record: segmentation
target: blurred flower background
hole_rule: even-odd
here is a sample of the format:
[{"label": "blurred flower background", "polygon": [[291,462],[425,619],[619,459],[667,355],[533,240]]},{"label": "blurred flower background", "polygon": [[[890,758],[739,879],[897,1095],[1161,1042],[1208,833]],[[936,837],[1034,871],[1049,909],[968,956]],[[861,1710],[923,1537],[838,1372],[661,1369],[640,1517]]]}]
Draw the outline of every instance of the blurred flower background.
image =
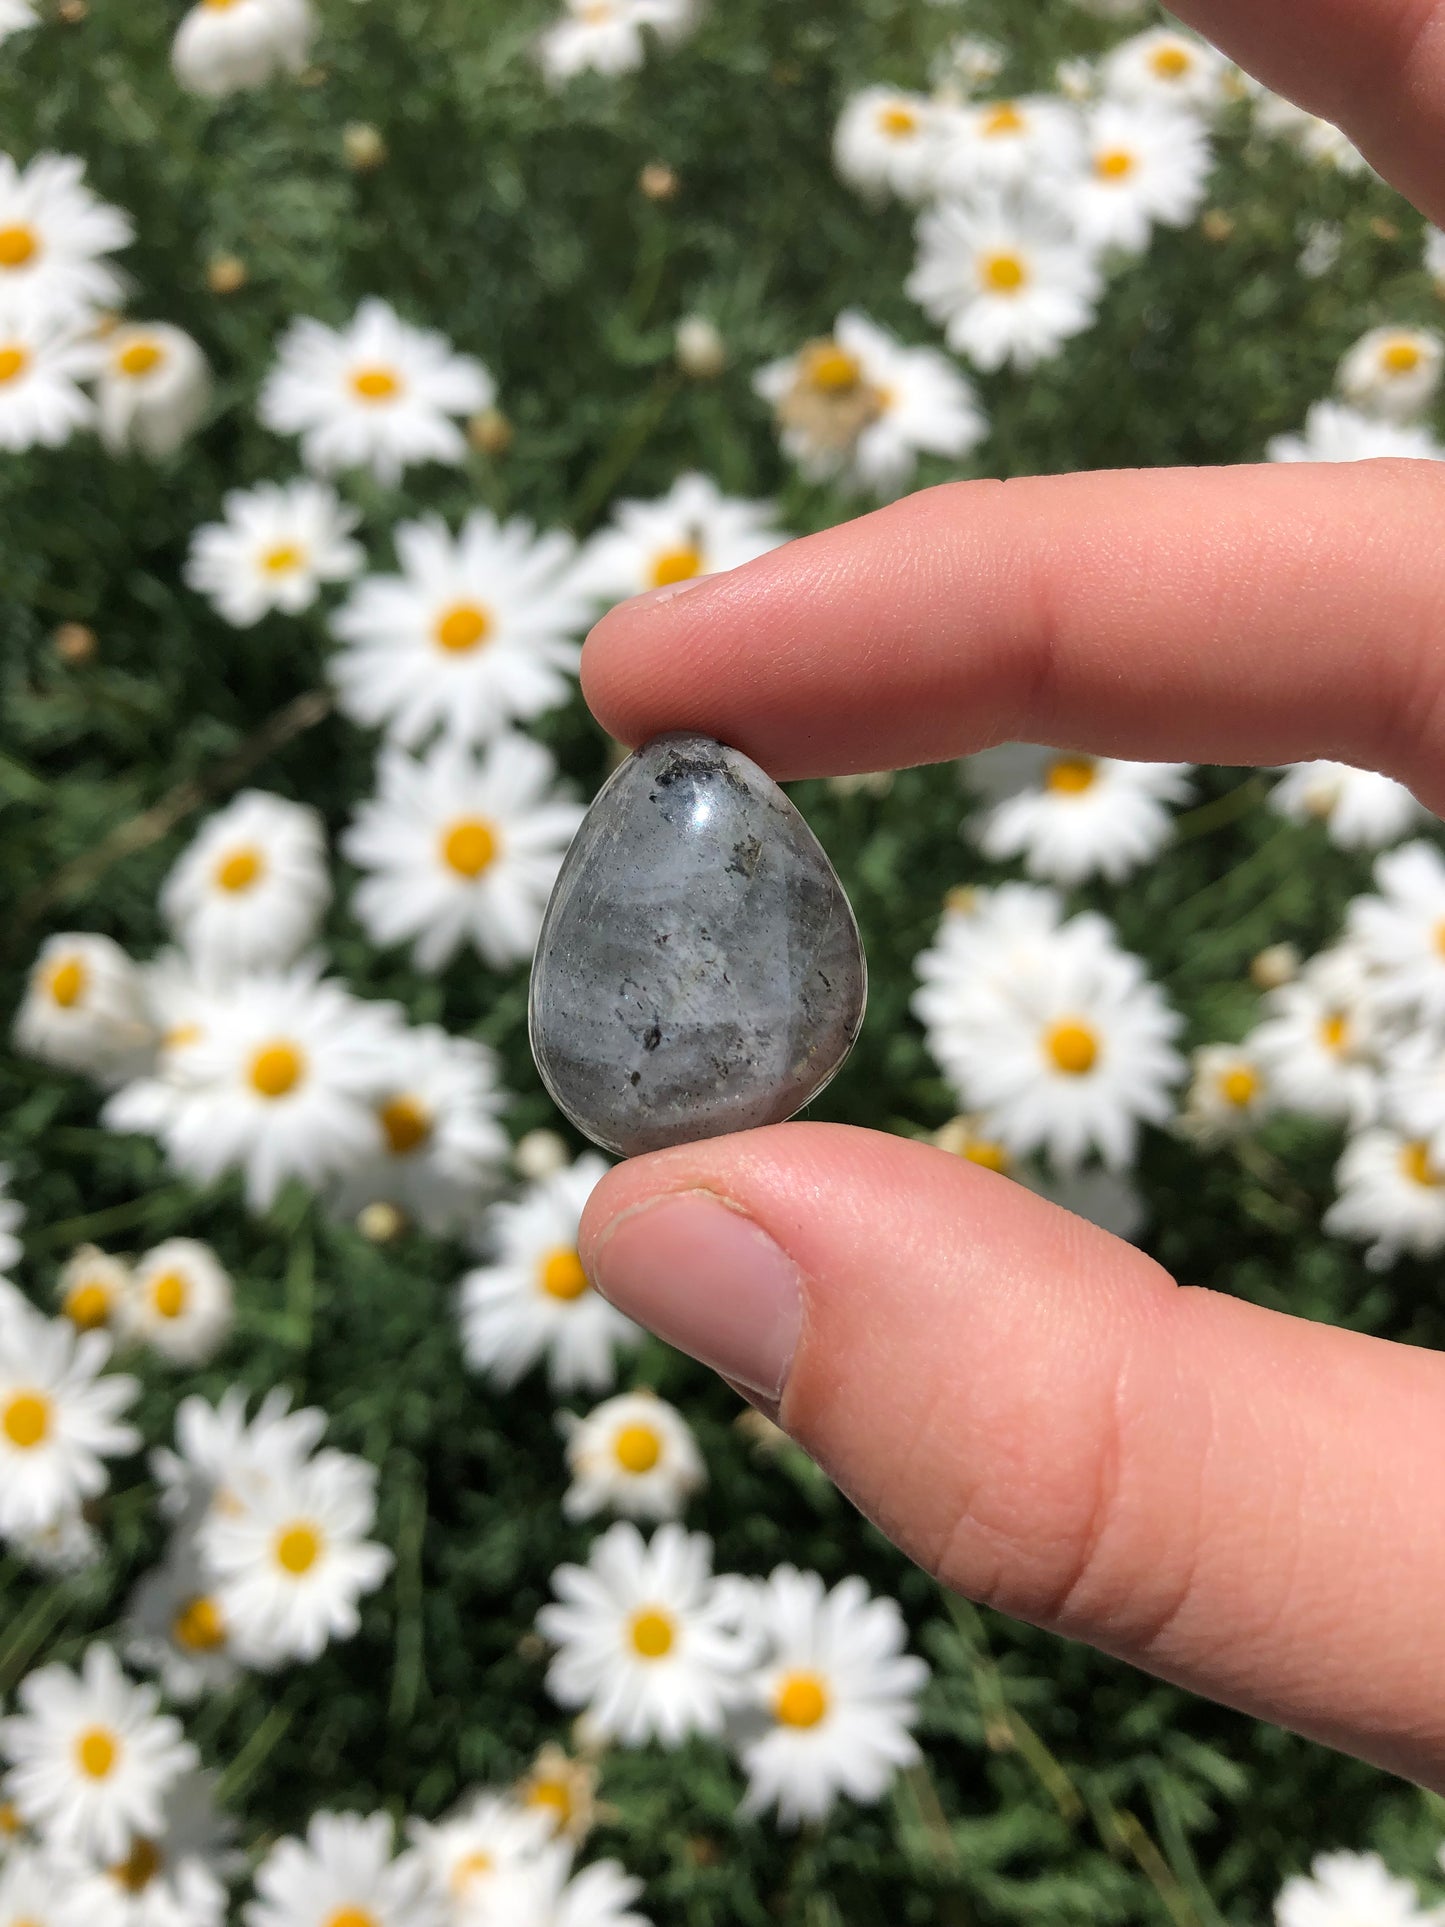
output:
[{"label": "blurred flower background", "polygon": [[[1400,1927],[1438,1915],[1445,1802],[952,1598],[897,1556],[779,1431],[593,1294],[575,1252],[579,1210],[606,1166],[549,1108],[526,1045],[526,970],[556,866],[615,755],[576,694],[581,637],[610,602],[746,560],[918,484],[1114,465],[1405,456],[1438,461],[1445,247],[1347,142],[1133,0],[566,0],[202,0],[189,11],[96,0],[0,0],[0,936],[12,1030],[0,1104],[0,1927],[586,1927],[1074,1922]],[[1180,1276],[1273,1306],[1430,1346],[1445,1343],[1445,864],[1437,824],[1388,779],[1328,763],[1262,772],[1137,764],[1003,744],[955,766],[793,786],[858,907],[874,990],[862,1041],[817,1113],[933,1141],[1143,1243]]]}]

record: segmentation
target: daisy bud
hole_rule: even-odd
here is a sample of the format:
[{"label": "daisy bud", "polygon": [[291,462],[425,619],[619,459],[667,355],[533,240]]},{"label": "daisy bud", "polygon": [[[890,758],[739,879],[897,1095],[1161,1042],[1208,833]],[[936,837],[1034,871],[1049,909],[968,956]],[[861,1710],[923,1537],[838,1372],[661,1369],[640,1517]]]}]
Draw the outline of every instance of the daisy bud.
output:
[{"label": "daisy bud", "polygon": [[379,1245],[394,1242],[404,1231],[406,1221],[401,1211],[394,1205],[385,1201],[376,1201],[362,1208],[356,1219],[356,1229],[369,1241]]},{"label": "daisy bud", "polygon": [[728,359],[726,344],[720,332],[712,322],[700,315],[688,315],[677,323],[675,338],[676,361],[682,372],[696,379],[714,379],[724,370]]},{"label": "daisy bud", "polygon": [[386,143],[380,131],[372,124],[354,121],[344,128],[342,138],[343,154],[348,166],[356,172],[369,172],[379,167],[389,158]]},{"label": "daisy bud", "polygon": [[67,667],[78,667],[93,660],[98,650],[98,639],[94,630],[82,623],[66,622],[57,627],[52,639],[52,646],[57,659]]},{"label": "daisy bud", "polygon": [[679,177],[673,168],[664,162],[650,162],[642,168],[638,181],[639,189],[647,199],[659,203],[670,201],[677,195],[680,187]]},{"label": "daisy bud", "polygon": [[558,1133],[545,1129],[535,1129],[525,1134],[516,1145],[513,1155],[514,1166],[519,1176],[529,1181],[537,1181],[565,1168],[570,1161],[567,1145]]},{"label": "daisy bud", "polygon": [[1299,972],[1301,959],[1297,947],[1290,943],[1279,943],[1266,948],[1256,955],[1250,966],[1250,977],[1255,986],[1262,990],[1276,989],[1293,981]]},{"label": "daisy bud", "polygon": [[1215,243],[1222,243],[1228,241],[1235,231],[1235,222],[1233,217],[1222,209],[1212,208],[1207,210],[1201,218],[1201,229],[1207,239]]},{"label": "daisy bud", "polygon": [[470,419],[467,428],[468,441],[475,450],[490,457],[499,458],[507,453],[513,444],[515,433],[512,423],[500,409],[489,407]]},{"label": "daisy bud", "polygon": [[238,292],[245,284],[248,278],[248,272],[245,262],[235,254],[216,256],[207,267],[207,283],[211,292],[217,295],[224,296]]}]

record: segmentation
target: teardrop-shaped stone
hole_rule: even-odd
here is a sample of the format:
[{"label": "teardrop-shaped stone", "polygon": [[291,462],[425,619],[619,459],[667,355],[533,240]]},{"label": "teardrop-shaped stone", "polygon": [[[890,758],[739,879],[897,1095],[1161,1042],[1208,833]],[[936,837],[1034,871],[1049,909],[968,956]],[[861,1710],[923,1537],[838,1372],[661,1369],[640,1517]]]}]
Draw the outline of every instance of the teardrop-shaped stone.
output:
[{"label": "teardrop-shaped stone", "polygon": [[533,1053],[544,1083],[561,1110],[595,1143],[625,1156],[783,1120],[814,1098],[844,1062],[861,1026],[866,996],[866,968],[857,925],[839,880],[815,836],[779,787],[742,753],[699,734],[659,736],[627,759],[596,797],[566,857],[545,915],[531,978],[529,1023]]}]

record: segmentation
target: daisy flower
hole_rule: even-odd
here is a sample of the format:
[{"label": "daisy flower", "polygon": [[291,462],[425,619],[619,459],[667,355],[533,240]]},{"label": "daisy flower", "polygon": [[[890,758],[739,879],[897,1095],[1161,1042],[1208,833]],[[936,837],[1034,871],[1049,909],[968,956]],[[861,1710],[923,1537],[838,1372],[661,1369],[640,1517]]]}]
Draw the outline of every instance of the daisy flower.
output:
[{"label": "daisy flower", "polygon": [[1378,1853],[1339,1852],[1315,1856],[1309,1875],[1294,1875],[1286,1881],[1274,1904],[1275,1927],[1358,1927],[1362,1921],[1373,1927],[1422,1927],[1435,1916],[1422,1906],[1417,1889],[1409,1882],[1392,1876]]},{"label": "daisy flower", "polygon": [[146,1060],[154,1040],[138,968],[120,947],[106,936],[64,932],[46,940],[30,973],[26,992],[14,1023],[14,1046],[24,1054],[62,1069],[83,1072],[103,1081],[120,1078]]},{"label": "daisy flower", "polygon": [[274,1468],[266,1481],[246,1484],[240,1511],[212,1509],[198,1529],[198,1550],[216,1577],[215,1593],[223,1619],[242,1643],[300,1660],[315,1660],[330,1640],[351,1638],[360,1627],[358,1600],[381,1585],[394,1563],[390,1551],[365,1538],[375,1522],[377,1469],[362,1459],[326,1448],[305,1464]]},{"label": "daisy flower", "polygon": [[1381,1030],[1375,1008],[1375,986],[1359,954],[1353,949],[1338,947],[1313,959],[1296,979],[1270,991],[1263,1002],[1264,1018],[1244,1042],[1268,1079],[1275,1108],[1330,1120],[1345,1119],[1355,1128],[1372,1119],[1378,1107],[1379,1087],[1376,1052]]},{"label": "daisy flower", "polygon": [[1374,171],[1355,143],[1334,123],[1308,111],[1257,83],[1249,83],[1249,91],[1255,101],[1255,125],[1262,133],[1285,140],[1305,159],[1319,166],[1329,166],[1348,176],[1367,175]]},{"label": "daisy flower", "polygon": [[92,378],[98,368],[99,350],[80,324],[54,318],[48,310],[5,298],[3,273],[0,269],[0,448],[17,453],[34,446],[61,446],[79,428],[92,424],[95,406],[79,384]]},{"label": "daisy flower", "polygon": [[97,388],[97,419],[101,440],[113,455],[133,449],[155,461],[170,457],[182,446],[204,419],[211,397],[212,377],[205,355],[193,338],[177,327],[162,323],[136,324],[124,323],[105,338]]},{"label": "daisy flower", "polygon": [[1408,1138],[1425,1141],[1431,1162],[1445,1168],[1445,1052],[1438,1034],[1432,1029],[1392,1037],[1382,1063],[1379,1112],[1381,1118]]},{"label": "daisy flower", "polygon": [[84,184],[85,164],[79,157],[41,152],[22,169],[8,154],[0,153],[0,303],[19,302],[32,315],[62,316],[85,322],[93,309],[119,302],[123,281],[106,257],[130,243],[134,230],[128,215],[101,200]]},{"label": "daisy flower", "polygon": [[[35,25],[38,19],[32,0],[0,0],[0,44],[12,35]],[[5,1919],[4,1913],[0,1910],[0,1919]]]},{"label": "daisy flower", "polygon": [[544,1859],[557,1860],[564,1880],[572,1859],[568,1848],[553,1846],[554,1828],[546,1810],[523,1807],[513,1799],[487,1791],[479,1791],[467,1797],[447,1819],[433,1825],[412,1819],[407,1826],[408,1839],[434,1890],[447,1895],[458,1920],[493,1911],[500,1890],[509,1876]]},{"label": "daisy flower", "polygon": [[587,70],[615,76],[642,67],[646,54],[644,29],[653,29],[663,41],[676,42],[692,29],[700,10],[696,0],[566,0],[562,14],[537,40],[537,53],[545,78],[556,86]]},{"label": "daisy flower", "polygon": [[1214,159],[1207,136],[1194,116],[1107,100],[1090,113],[1086,126],[1084,167],[1073,190],[1073,212],[1081,238],[1095,248],[1118,248],[1134,254],[1147,248],[1154,226],[1185,227],[1202,206]]},{"label": "daisy flower", "polygon": [[280,72],[299,73],[305,67],[318,24],[308,0],[200,0],[183,19],[172,43],[171,64],[179,84],[192,93],[213,98],[264,85]]},{"label": "daisy flower", "polygon": [[207,820],[161,886],[160,909],[171,930],[200,969],[218,973],[289,965],[313,940],[331,897],[323,823],[315,810],[263,791],[247,790]]},{"label": "daisy flower", "polygon": [[680,477],[665,495],[653,501],[622,500],[614,505],[609,525],[585,543],[572,578],[572,585],[586,595],[610,602],[735,567],[784,544],[788,536],[776,527],[774,504],[725,496],[707,476],[691,472]]},{"label": "daisy flower", "polygon": [[[13,1846],[0,1859],[0,1927],[49,1927],[60,1922],[60,1909],[68,1901],[70,1884],[52,1856],[30,1846]],[[0,40],[4,37],[5,14],[0,10]]]},{"label": "daisy flower", "polygon": [[244,1858],[231,1847],[234,1825],[216,1808],[211,1775],[196,1772],[179,1780],[166,1796],[164,1827],[158,1834],[135,1834],[127,1851],[105,1866],[94,1869],[78,1863],[55,1927],[184,1927],[224,1927],[227,1910],[226,1881],[244,1866]]},{"label": "daisy flower", "polygon": [[706,1469],[693,1433],[680,1411],[648,1391],[610,1398],[581,1419],[570,1413],[559,1414],[572,1481],[563,1499],[563,1512],[571,1519],[586,1519],[608,1509],[634,1518],[665,1519],[679,1516],[690,1497],[706,1483]]},{"label": "daisy flower", "polygon": [[526,1776],[517,1784],[515,1797],[524,1809],[544,1816],[550,1834],[560,1836],[575,1847],[585,1838],[599,1818],[595,1796],[598,1777],[598,1767],[588,1758],[573,1758],[553,1741],[542,1746]]},{"label": "daisy flower", "polygon": [[1133,103],[1210,114],[1224,104],[1229,94],[1231,69],[1226,59],[1204,40],[1169,26],[1147,30],[1116,45],[1101,61],[1100,72],[1105,93]]},{"label": "daisy flower", "polygon": [[471,744],[486,741],[511,722],[530,720],[570,698],[581,653],[576,638],[589,624],[590,604],[569,577],[572,541],[558,530],[539,535],[526,520],[499,521],[480,509],[470,514],[455,537],[438,516],[401,524],[394,533],[401,574],[367,577],[332,618],[331,629],[344,647],[332,659],[331,674],[343,712],[364,727],[380,727],[406,747],[414,747],[438,728]]},{"label": "daisy flower", "polygon": [[179,1704],[191,1704],[208,1695],[228,1691],[255,1656],[241,1653],[215,1589],[214,1581],[198,1555],[192,1534],[182,1533],[173,1541],[163,1562],[141,1577],[130,1597],[126,1617],[125,1659],[137,1670],[157,1674],[166,1697]]},{"label": "daisy flower", "polygon": [[1439,388],[1445,356],[1445,338],[1433,330],[1404,326],[1384,326],[1367,331],[1344,356],[1337,372],[1337,386],[1346,401],[1365,412],[1409,424],[1427,412]]},{"label": "daisy flower", "polygon": [[554,1856],[512,1871],[500,1887],[493,1906],[486,1908],[476,1927],[511,1927],[524,1921],[527,1927],[651,1927],[647,1919],[632,1909],[643,1892],[643,1884],[612,1860],[595,1861],[569,1879],[567,1858]]},{"label": "daisy flower", "polygon": [[1082,136],[1079,116],[1072,104],[1050,94],[973,103],[951,112],[940,129],[934,166],[934,185],[941,193],[969,198],[982,194],[1038,187],[1041,175],[1065,179],[1077,172],[1082,160]]},{"label": "daisy flower", "polygon": [[[66,1576],[92,1569],[102,1563],[107,1551],[99,1535],[86,1519],[80,1503],[67,1507],[44,1526],[14,1534],[7,1539],[8,1549],[30,1567],[51,1576]],[[0,1927],[5,1927],[1,1915]]]},{"label": "daisy flower", "polygon": [[931,70],[931,76],[942,87],[952,82],[970,91],[994,81],[1007,63],[1007,53],[999,44],[975,35],[960,35],[948,42],[941,51]]},{"label": "daisy flower", "polygon": [[459,466],[468,446],[453,417],[467,417],[489,406],[496,397],[492,378],[477,360],[456,354],[443,335],[408,325],[386,302],[372,297],[362,303],[350,326],[340,331],[308,317],[294,321],[279,345],[277,363],[263,385],[257,409],[263,426],[280,435],[299,435],[305,466],[324,473],[367,466],[382,485],[395,486],[407,466],[431,460]]},{"label": "daisy flower", "polygon": [[97,1332],[77,1333],[69,1324],[30,1313],[0,1319],[0,1535],[43,1529],[82,1501],[103,1491],[108,1481],[103,1460],[134,1452],[140,1442],[139,1434],[121,1418],[141,1389],[131,1376],[102,1372],[112,1351],[107,1337]]},{"label": "daisy flower", "polygon": [[1384,775],[1326,759],[1286,765],[1283,777],[1270,791],[1270,806],[1292,822],[1323,822],[1332,842],[1345,849],[1379,849],[1398,841],[1426,812],[1405,786]]},{"label": "daisy flower", "polygon": [[[1017,979],[1049,959],[1064,919],[1063,900],[1056,891],[1031,884],[1007,883],[995,888],[956,892],[945,907],[933,948],[920,955],[915,966],[923,984],[912,1000],[914,1012],[925,1026],[942,1032],[953,1020],[960,987],[987,986],[1005,994]],[[1069,928],[1076,942],[1084,929],[1093,928],[1096,940],[1107,949],[1113,942],[1112,927],[1103,920],[1086,915],[1072,919]]]},{"label": "daisy flower", "polygon": [[918,224],[918,260],[904,287],[907,293],[944,330],[948,345],[989,372],[1008,362],[1025,370],[1059,354],[1065,341],[1090,326],[1103,283],[1088,251],[1043,215],[1023,208],[1009,211],[1001,205],[973,207],[944,203],[925,213]]},{"label": "daisy flower", "polygon": [[318,965],[308,961],[286,972],[241,978],[203,1036],[186,1048],[176,1069],[181,1106],[170,1130],[168,1150],[178,1168],[201,1184],[214,1184],[230,1169],[244,1172],[247,1203],[254,1212],[266,1212],[290,1177],[318,1189],[372,1150],[375,1129],[370,1097],[394,1039],[397,1019],[391,1006],[362,1003],[335,981],[318,979]]},{"label": "daisy flower", "polygon": [[120,1310],[123,1331],[175,1365],[199,1365],[211,1361],[229,1334],[234,1320],[234,1294],[230,1277],[209,1245],[189,1238],[173,1238],[152,1249],[136,1264]]},{"label": "daisy flower", "polygon": [[1383,1010],[1409,1011],[1430,1022],[1445,1020],[1445,858],[1433,844],[1419,839],[1382,854],[1373,866],[1377,894],[1354,899],[1348,909],[1348,928],[1364,962],[1378,974],[1374,991]]},{"label": "daisy flower", "polygon": [[1246,1045],[1203,1045],[1192,1054],[1192,1080],[1177,1124],[1181,1133],[1203,1148],[1226,1142],[1255,1127],[1270,1111],[1270,1085],[1255,1051]]},{"label": "daisy flower", "polygon": [[978,754],[967,766],[968,775],[994,802],[975,833],[980,849],[994,861],[1022,856],[1031,875],[1070,887],[1097,873],[1117,883],[1158,854],[1174,833],[1169,807],[1191,800],[1190,764],[1136,762],[1012,744]]},{"label": "daisy flower", "polygon": [[274,1386],[263,1398],[254,1417],[247,1419],[247,1393],[233,1384],[215,1405],[196,1395],[183,1399],[176,1411],[175,1448],[157,1447],[150,1454],[150,1469],[161,1487],[160,1510],[189,1533],[215,1509],[232,1516],[243,1510],[250,1494],[301,1466],[315,1450],[326,1430],[326,1415],[315,1407],[290,1411],[290,1392]]},{"label": "daisy flower", "polygon": [[845,104],[835,129],[832,158],[840,178],[867,195],[893,194],[910,203],[922,200],[932,191],[940,115],[937,106],[925,96],[885,86],[871,86],[853,95]]},{"label": "daisy flower", "polygon": [[371,1154],[342,1174],[329,1201],[338,1216],[353,1218],[370,1203],[392,1203],[436,1237],[454,1230],[497,1182],[511,1147],[498,1119],[506,1097],[498,1087],[496,1058],[484,1045],[431,1026],[399,1032],[390,1060],[371,1097],[376,1132]]},{"label": "daisy flower", "polygon": [[255,1897],[241,1910],[247,1927],[443,1927],[448,1917],[442,1897],[431,1888],[423,1861],[412,1851],[393,1856],[393,1822],[387,1813],[360,1815],[319,1812],[311,1817],[304,1840],[285,1837],[270,1849],[255,1873]]},{"label": "daisy flower", "polygon": [[798,353],[762,367],[754,378],[754,390],[772,406],[784,450],[810,480],[835,482],[881,495],[897,495],[913,481],[920,452],[958,460],[971,452],[988,434],[988,424],[972,387],[955,365],[936,349],[906,346],[860,313],[848,310],[839,316],[831,335],[805,343]]},{"label": "daisy flower", "polygon": [[609,1166],[601,1157],[588,1152],[567,1169],[531,1184],[519,1199],[494,1204],[485,1216],[483,1234],[496,1254],[495,1262],[467,1273],[460,1285],[460,1314],[466,1364],[503,1388],[513,1385],[545,1357],[554,1390],[608,1389],[615,1377],[614,1350],[636,1348],[644,1338],[641,1329],[615,1309],[590,1286],[577,1253],[577,1229],[586,1200]]},{"label": "daisy flower", "polygon": [[1322,1229],[1330,1235],[1367,1244],[1366,1262],[1372,1270],[1386,1268],[1404,1251],[1424,1259],[1445,1248],[1445,1163],[1436,1159],[1427,1140],[1407,1137],[1383,1126],[1363,1130],[1348,1142],[1335,1172],[1338,1197],[1322,1217]]},{"label": "daisy flower", "polygon": [[695,1733],[719,1734],[727,1711],[738,1702],[753,1650],[734,1625],[734,1595],[712,1573],[712,1542],[705,1534],[688,1534],[674,1524],[662,1525],[647,1543],[632,1524],[617,1522],[593,1544],[587,1564],[559,1566],[551,1580],[558,1601],[543,1607],[536,1623],[541,1634],[558,1648],[545,1677],[549,1692],[564,1707],[586,1707],[588,1720],[598,1733],[629,1746],[655,1739],[671,1748]]},{"label": "daisy flower", "polygon": [[897,1771],[921,1757],[911,1730],[918,1718],[917,1701],[929,1677],[924,1661],[905,1652],[907,1634],[901,1611],[892,1599],[871,1598],[862,1579],[849,1578],[828,1592],[819,1576],[784,1564],[766,1581],[749,1588],[750,1610],[767,1647],[753,1687],[761,1731],[749,1722],[738,1750],[749,1781],[741,1810],[754,1813],[775,1805],[783,1826],[824,1819],[841,1793],[865,1805],[883,1798]]},{"label": "daisy flower", "polygon": [[156,1689],[128,1681],[110,1647],[95,1643],[86,1650],[79,1673],[56,1663],[29,1674],[18,1688],[19,1711],[0,1721],[0,1753],[10,1764],[2,1789],[24,1819],[54,1844],[113,1862],[128,1853],[134,1834],[161,1834],[166,1799],[180,1777],[198,1766],[197,1755],[175,1719],[158,1713]]},{"label": "daisy flower", "polygon": [[8,1274],[23,1257],[23,1243],[19,1234],[26,1215],[25,1205],[9,1194],[13,1176],[11,1166],[0,1163],[0,1275]]},{"label": "daisy flower", "polygon": [[1303,433],[1274,436],[1266,446],[1267,459],[1278,462],[1343,462],[1382,458],[1445,459],[1445,451],[1424,428],[1375,419],[1341,403],[1321,400],[1309,408]]},{"label": "daisy flower", "polygon": [[225,620],[237,627],[251,627],[270,611],[296,616],[314,604],[324,584],[350,580],[365,564],[364,550],[350,538],[359,520],[359,512],[344,505],[332,485],[306,478],[286,484],[263,483],[251,489],[229,491],[222,500],[224,521],[204,525],[193,535],[184,574],[189,588],[207,597]]},{"label": "daisy flower", "polygon": [[463,742],[445,738],[419,760],[394,747],[383,751],[378,768],[378,796],[363,803],[341,843],[345,856],[365,873],[353,896],[353,911],[373,941],[384,946],[412,940],[415,964],[422,971],[438,972],[468,943],[492,969],[502,970],[530,960],[563,856],[585,813],[581,805],[563,800],[552,787],[557,770],[547,750],[527,737],[508,733],[495,740],[481,759]]},{"label": "daisy flower", "polygon": [[88,1243],[76,1249],[61,1270],[56,1281],[55,1294],[62,1314],[80,1332],[116,1326],[131,1282],[130,1266],[123,1260],[110,1255]]},{"label": "daisy flower", "polygon": [[138,968],[138,977],[153,1046],[107,1100],[100,1115],[105,1128],[120,1132],[138,1132],[158,1138],[170,1154],[173,1134],[195,1096],[188,1096],[180,1070],[190,1051],[212,1031],[230,996],[228,986],[211,970],[199,970],[194,960],[182,951],[168,949]]}]

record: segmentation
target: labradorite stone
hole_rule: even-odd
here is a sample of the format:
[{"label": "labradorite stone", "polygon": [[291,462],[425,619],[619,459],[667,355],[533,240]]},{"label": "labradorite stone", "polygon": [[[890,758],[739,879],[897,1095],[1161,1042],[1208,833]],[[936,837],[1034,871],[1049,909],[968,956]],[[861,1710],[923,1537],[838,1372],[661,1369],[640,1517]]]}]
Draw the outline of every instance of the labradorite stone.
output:
[{"label": "labradorite stone", "polygon": [[628,758],[595,799],[564,861],[544,919],[531,979],[530,1036],[537,1067],[557,1106],[591,1139],[610,1151],[628,1155],[784,1120],[816,1096],[840,1067],[858,1034],[866,998],[866,966],[852,909],[821,845],[779,787],[742,753],[701,735],[677,733],[657,738]]}]

